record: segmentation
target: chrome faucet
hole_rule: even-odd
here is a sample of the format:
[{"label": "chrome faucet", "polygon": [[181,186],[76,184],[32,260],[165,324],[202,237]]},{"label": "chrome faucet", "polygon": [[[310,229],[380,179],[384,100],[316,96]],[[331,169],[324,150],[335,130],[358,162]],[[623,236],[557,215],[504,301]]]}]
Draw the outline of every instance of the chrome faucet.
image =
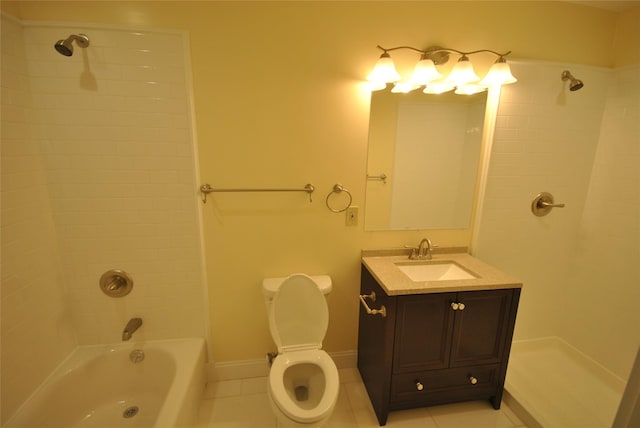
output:
[{"label": "chrome faucet", "polygon": [[129,320],[122,333],[122,340],[125,341],[129,340],[132,336],[135,331],[136,331],[142,326],[143,322],[141,318],[133,318]]},{"label": "chrome faucet", "polygon": [[420,241],[418,248],[413,247],[409,259],[416,260],[431,260],[432,258],[431,252],[435,246],[432,244],[431,239],[425,238]]}]

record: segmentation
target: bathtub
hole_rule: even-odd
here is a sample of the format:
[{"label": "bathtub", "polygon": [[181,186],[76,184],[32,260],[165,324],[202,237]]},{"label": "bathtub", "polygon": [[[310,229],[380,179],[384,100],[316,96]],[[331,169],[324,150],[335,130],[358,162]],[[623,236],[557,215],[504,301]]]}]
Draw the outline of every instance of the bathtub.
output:
[{"label": "bathtub", "polygon": [[[3,428],[22,428],[45,427],[49,428],[118,427],[147,427],[151,428],[188,426],[194,422],[206,383],[205,370],[205,349],[204,340],[195,338],[160,341],[138,342],[134,340],[113,345],[82,346],[75,349],[70,355],[21,407]],[[134,364],[130,356],[135,349],[144,352],[144,359]]]}]

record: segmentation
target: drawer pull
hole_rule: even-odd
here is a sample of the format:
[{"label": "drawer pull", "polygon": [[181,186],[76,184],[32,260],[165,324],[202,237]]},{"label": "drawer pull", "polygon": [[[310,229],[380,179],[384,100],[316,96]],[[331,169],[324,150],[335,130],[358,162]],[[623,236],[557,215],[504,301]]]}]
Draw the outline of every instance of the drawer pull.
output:
[{"label": "drawer pull", "polygon": [[470,382],[472,385],[476,385],[478,383],[478,379],[476,377],[472,376],[469,377]]},{"label": "drawer pull", "polygon": [[416,382],[416,388],[418,391],[422,391],[424,389],[424,385],[418,380]]},{"label": "drawer pull", "polygon": [[374,315],[380,314],[382,317],[386,317],[386,308],[383,304],[380,309],[371,309],[365,300],[365,298],[369,298],[374,303],[376,299],[376,295],[373,290],[369,295],[359,295],[360,300],[367,313],[367,314]]}]

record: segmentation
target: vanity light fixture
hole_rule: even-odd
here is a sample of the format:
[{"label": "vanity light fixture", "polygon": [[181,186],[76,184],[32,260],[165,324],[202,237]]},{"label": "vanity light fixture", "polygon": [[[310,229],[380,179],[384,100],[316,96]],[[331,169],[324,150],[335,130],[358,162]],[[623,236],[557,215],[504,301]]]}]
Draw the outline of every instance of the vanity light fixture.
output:
[{"label": "vanity light fixture", "polygon": [[[383,51],[374,68],[367,78],[373,91],[384,89],[390,83],[394,84],[392,92],[406,93],[422,87],[424,93],[435,94],[446,92],[453,90],[458,94],[472,94],[480,92],[490,87],[513,83],[518,80],[512,75],[505,57],[512,52],[499,53],[488,49],[465,52],[450,48],[433,47],[423,50],[408,46],[402,46],[390,48],[383,48],[379,44],[377,48]],[[421,54],[420,59],[414,69],[411,77],[404,81],[397,71],[389,53],[395,50],[411,50]],[[478,53],[489,53],[497,56],[498,58],[482,81],[475,72],[469,56]],[[460,54],[459,58],[448,76],[443,77],[435,66],[447,63],[451,53]]]}]

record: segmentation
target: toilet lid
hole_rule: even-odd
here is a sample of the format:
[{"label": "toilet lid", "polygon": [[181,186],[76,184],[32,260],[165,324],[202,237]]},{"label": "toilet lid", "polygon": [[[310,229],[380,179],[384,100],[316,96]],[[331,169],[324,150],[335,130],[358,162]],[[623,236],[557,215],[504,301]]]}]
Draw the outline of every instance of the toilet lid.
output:
[{"label": "toilet lid", "polygon": [[270,330],[273,338],[280,351],[294,348],[299,349],[320,348],[328,326],[328,310],[325,297],[316,284],[309,276],[302,274],[294,274],[285,279],[273,298],[269,315]]}]

